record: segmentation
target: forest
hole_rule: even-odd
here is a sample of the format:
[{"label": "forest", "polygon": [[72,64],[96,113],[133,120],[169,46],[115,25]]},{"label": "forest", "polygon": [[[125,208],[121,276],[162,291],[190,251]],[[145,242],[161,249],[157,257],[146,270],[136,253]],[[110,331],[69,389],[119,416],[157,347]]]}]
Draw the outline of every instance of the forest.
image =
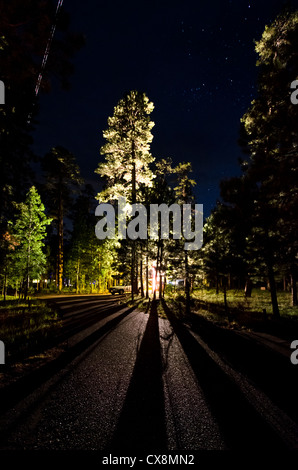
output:
[{"label": "forest", "polygon": [[[39,3],[38,10],[33,0],[25,10],[16,13],[15,0],[5,6],[5,14],[1,15],[0,61],[1,79],[5,85],[5,104],[0,106],[0,291],[3,301],[13,298],[25,300],[35,295],[49,293],[107,293],[112,285],[131,285],[131,299],[180,295],[187,314],[192,307],[192,299],[198,295],[218,296],[228,312],[229,292],[239,292],[244,299],[250,299],[253,291],[266,291],[270,297],[270,313],[275,319],[280,317],[279,295],[288,294],[291,307],[297,306],[298,248],[297,240],[298,185],[297,140],[298,106],[291,101],[291,85],[298,76],[298,12],[285,12],[266,27],[260,40],[255,45],[258,72],[257,95],[239,123],[239,143],[243,156],[239,164],[242,175],[221,180],[220,197],[210,215],[204,216],[203,247],[197,250],[184,250],[185,239],[163,238],[159,224],[156,239],[97,238],[94,230],[99,218],[94,214],[99,203],[108,203],[116,207],[121,196],[133,205],[139,203],[148,208],[152,204],[192,204],[204,203],[204,199],[196,201],[194,188],[201,183],[192,178],[192,164],[186,159],[175,165],[170,158],[153,155],[151,151],[154,123],[150,118],[156,104],[141,90],[131,90],[112,105],[103,136],[106,143],[98,149],[98,166],[94,170],[101,187],[99,194],[82,178],[77,156],[55,142],[45,155],[35,155],[32,149],[32,131],[38,124],[38,95],[35,88],[38,68],[53,14],[51,2]],[[41,82],[40,93],[51,93],[51,81],[53,74],[67,90],[73,72],[72,57],[85,45],[82,36],[69,30],[67,15],[62,14],[57,27],[59,35],[53,39],[51,56]],[[34,12],[40,16],[38,35],[28,19]],[[33,172],[36,164],[40,166],[40,173]]]}]

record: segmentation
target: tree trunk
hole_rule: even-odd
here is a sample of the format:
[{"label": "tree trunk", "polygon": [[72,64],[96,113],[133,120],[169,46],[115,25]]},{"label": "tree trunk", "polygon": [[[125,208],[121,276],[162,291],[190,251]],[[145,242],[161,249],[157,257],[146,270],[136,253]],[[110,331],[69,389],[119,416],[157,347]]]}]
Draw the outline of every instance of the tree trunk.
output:
[{"label": "tree trunk", "polygon": [[141,294],[142,299],[144,296],[144,292],[143,275],[143,258],[142,251],[141,249],[141,253],[140,268],[140,280]]},{"label": "tree trunk", "polygon": [[280,315],[277,297],[277,292],[275,279],[272,265],[271,264],[267,264],[268,274],[268,280],[270,288],[271,298],[272,305],[273,315],[276,319],[280,319]]},{"label": "tree trunk", "polygon": [[78,262],[76,274],[76,294],[80,293],[79,292],[79,273],[80,263],[78,259]]},{"label": "tree trunk", "polygon": [[61,292],[63,285],[63,212],[62,203],[61,201],[59,210],[58,231],[58,288],[59,292]]},{"label": "tree trunk", "polygon": [[150,298],[149,297],[149,273],[148,256],[148,252],[146,255],[146,299]]},{"label": "tree trunk", "polygon": [[156,267],[154,271],[154,287],[153,298],[155,301],[156,297],[157,279],[157,275],[159,270],[159,265],[160,249],[160,245],[158,241],[157,252],[156,263]]},{"label": "tree trunk", "polygon": [[249,277],[248,279],[247,277],[245,285],[245,297],[247,298],[251,298],[252,292],[253,283],[252,282]]},{"label": "tree trunk", "polygon": [[163,276],[160,271],[159,280],[159,299],[163,298],[162,297],[162,292],[163,280]]},{"label": "tree trunk", "polygon": [[227,301],[227,282],[225,276],[223,279],[223,284],[224,300],[224,304],[226,315],[228,310]]},{"label": "tree trunk", "polygon": [[26,277],[24,293],[24,300],[26,300],[28,294],[29,286],[30,275],[29,274],[30,266],[31,248],[31,239],[29,235],[29,240],[27,258],[26,273]]},{"label": "tree trunk", "polygon": [[292,306],[296,306],[298,305],[297,294],[297,280],[295,270],[293,267],[291,270],[291,292],[292,302]]},{"label": "tree trunk", "polygon": [[135,155],[135,143],[133,139],[132,141],[132,204],[135,204],[136,202],[136,172]]},{"label": "tree trunk", "polygon": [[190,313],[190,288],[189,275],[188,256],[187,250],[185,250],[185,289],[186,303],[186,307],[185,311],[186,315],[189,315]]},{"label": "tree trunk", "polygon": [[4,302],[6,302],[7,290],[7,267],[6,265],[5,270],[4,282],[3,291],[3,298]]},{"label": "tree trunk", "polygon": [[136,250],[135,257],[135,285],[134,290],[135,288],[135,294],[138,295],[139,291],[138,287],[139,275],[139,270],[138,257],[138,253]]},{"label": "tree trunk", "polygon": [[227,317],[229,322],[231,322],[232,321],[232,317],[230,313],[230,311],[228,307],[227,296],[228,278],[225,276],[223,276],[222,282],[224,297],[224,304],[225,314]]},{"label": "tree trunk", "polygon": [[286,276],[283,276],[283,291],[286,292],[287,290],[287,281]]},{"label": "tree trunk", "polygon": [[[136,175],[135,154],[135,143],[133,139],[132,141],[132,150],[131,148],[132,154],[132,189],[131,194],[132,204],[136,204]],[[136,262],[135,243],[136,242],[132,241],[132,245],[131,274],[131,300],[134,301],[134,296],[136,288],[135,269]]]},{"label": "tree trunk", "polygon": [[131,249],[132,250],[131,253],[131,297],[132,303],[134,300],[134,295],[135,277],[134,267],[135,265],[135,255],[134,246],[132,246]]},{"label": "tree trunk", "polygon": [[277,291],[274,273],[274,270],[273,255],[270,243],[270,238],[268,234],[268,230],[266,230],[267,245],[266,250],[265,261],[267,269],[268,281],[269,286],[271,295],[271,299],[273,315],[275,319],[279,319],[280,315],[277,297]]},{"label": "tree trunk", "polygon": [[28,296],[29,286],[30,279],[28,274],[27,274],[25,283],[24,296],[24,300],[26,300]]},{"label": "tree trunk", "polygon": [[159,263],[159,299],[163,298],[162,297],[162,273],[161,268],[162,270],[163,256],[163,241],[161,240],[160,252]]}]

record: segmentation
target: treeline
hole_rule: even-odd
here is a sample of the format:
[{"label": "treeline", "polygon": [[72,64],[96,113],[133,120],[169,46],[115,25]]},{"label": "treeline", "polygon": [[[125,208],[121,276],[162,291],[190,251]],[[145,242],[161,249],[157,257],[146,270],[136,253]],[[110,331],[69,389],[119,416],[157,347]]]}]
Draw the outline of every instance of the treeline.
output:
[{"label": "treeline", "polygon": [[62,292],[66,287],[68,291],[83,292],[104,292],[111,281],[115,259],[115,241],[100,240],[95,237],[95,228],[96,220],[94,215],[96,204],[94,191],[91,186],[84,184],[78,165],[73,154],[63,147],[55,147],[40,160],[43,171],[43,181],[31,186],[22,203],[12,202],[12,212],[6,221],[5,230],[2,237],[1,252],[2,261],[1,266],[2,295],[6,298],[7,293],[26,299],[28,295],[41,290],[56,292]]},{"label": "treeline", "polygon": [[[58,148],[49,150],[49,155],[42,157],[35,155],[32,150],[32,133],[37,124],[39,93],[50,93],[54,76],[63,89],[68,89],[73,71],[72,59],[75,54],[84,44],[83,36],[70,30],[68,14],[62,7],[56,15],[56,2],[52,0],[41,2],[33,0],[25,4],[19,0],[13,0],[1,6],[0,25],[1,34],[0,43],[0,63],[1,79],[5,85],[5,104],[0,107],[0,269],[1,291],[4,296],[8,290],[26,297],[34,279],[40,279],[46,271],[48,276],[53,276],[50,261],[54,251],[49,248],[54,242],[55,237],[62,241],[61,221],[65,216],[61,211],[63,203],[65,203],[71,186],[76,181],[77,173],[70,175],[67,171],[76,170],[74,159],[65,149]],[[32,170],[32,164],[38,162],[43,166],[46,184],[42,185]],[[57,32],[51,42],[51,48],[45,64],[44,56],[54,23]],[[53,180],[59,177],[55,170],[64,168],[63,181]],[[55,201],[48,197],[56,185]],[[55,265],[54,277],[58,279],[58,270]],[[57,256],[56,264],[61,266],[61,261]],[[57,246],[57,252],[62,253],[61,249]],[[66,179],[66,186],[62,185]]]},{"label": "treeline", "polygon": [[250,295],[253,283],[263,281],[264,285],[270,289],[273,313],[275,317],[279,317],[277,287],[292,290],[292,305],[297,305],[298,219],[298,127],[298,107],[291,102],[291,84],[298,76],[298,12],[288,12],[280,15],[271,25],[266,27],[261,39],[254,45],[258,56],[258,94],[241,120],[240,143],[247,157],[240,162],[242,172],[241,176],[222,181],[221,186],[221,199],[206,222],[203,255],[205,274],[216,286],[220,281],[225,290],[227,284],[239,286],[239,278],[245,286],[246,295]]},{"label": "treeline", "polygon": [[[40,46],[24,27],[21,31],[14,31],[7,27],[3,36],[9,38],[3,45],[2,64],[8,64],[8,98],[18,85],[21,72],[16,77],[12,70],[11,45],[26,33],[31,39],[22,43],[27,53],[20,56],[20,69],[28,86],[26,97],[17,96],[0,109],[1,127],[1,205],[0,224],[1,288],[4,295],[10,287],[17,295],[27,296],[33,280],[38,280],[38,286],[59,291],[67,288],[77,292],[105,292],[111,283],[123,283],[132,285],[132,299],[137,294],[148,297],[150,292],[161,297],[169,283],[181,280],[184,287],[186,311],[190,310],[191,290],[196,286],[210,286],[223,291],[225,301],[227,288],[240,288],[250,297],[253,285],[266,285],[270,290],[274,316],[279,317],[277,289],[282,281],[284,289],[291,288],[293,305],[297,305],[297,218],[298,192],[297,183],[298,107],[291,102],[291,83],[298,78],[298,13],[281,14],[265,31],[255,47],[258,55],[258,94],[241,120],[239,141],[244,156],[240,163],[242,175],[220,182],[221,196],[210,216],[204,222],[203,248],[196,250],[185,250],[184,236],[176,237],[171,224],[169,237],[163,235],[160,219],[157,227],[147,227],[156,230],[156,239],[141,237],[141,228],[136,223],[135,231],[140,234],[133,239],[112,238],[98,239],[95,234],[96,222],[95,209],[98,203],[108,203],[117,209],[120,197],[124,197],[129,204],[141,204],[149,211],[150,205],[190,204],[195,215],[194,181],[191,177],[191,164],[187,161],[174,165],[170,158],[155,158],[150,151],[153,123],[150,116],[155,106],[143,92],[129,91],[116,105],[103,134],[106,143],[100,149],[101,159],[96,171],[102,184],[102,190],[96,195],[91,187],[83,182],[75,156],[62,146],[54,146],[40,161],[43,177],[42,183],[30,175],[31,147],[31,125],[37,112],[34,88],[36,73],[28,76],[27,61],[36,57]],[[70,69],[69,60],[75,50],[65,47],[70,55],[63,57],[67,76]],[[53,71],[62,65],[53,61]]]},{"label": "treeline", "polygon": [[[239,143],[243,150],[244,157],[240,162],[242,175],[220,182],[221,196],[210,216],[204,222],[204,247],[196,253],[184,251],[180,241],[159,239],[155,244],[124,241],[124,266],[131,266],[131,282],[139,278],[142,292],[142,267],[153,261],[161,283],[163,277],[184,278],[186,305],[188,310],[190,292],[194,284],[212,286],[223,290],[226,303],[226,289],[235,287],[243,289],[246,296],[250,297],[253,285],[264,286],[270,290],[273,314],[279,318],[277,288],[292,289],[292,305],[297,305],[297,234],[298,192],[297,137],[298,107],[291,101],[291,84],[298,76],[298,12],[287,12],[280,15],[265,31],[255,47],[258,58],[258,94],[241,120]],[[144,95],[130,93],[115,108],[113,117],[109,119],[109,128],[104,135],[107,141],[101,152],[105,157],[105,162],[99,165],[98,172],[106,181],[106,189],[98,195],[100,201],[112,201],[123,195],[133,202],[152,203],[195,202],[191,190],[194,183],[187,174],[191,164],[184,163],[173,169],[167,160],[153,161],[148,149],[152,139],[149,115],[153,106]],[[168,180],[174,173],[178,182],[173,190]],[[150,173],[153,164],[154,172]],[[162,295],[161,287],[158,295]]]},{"label": "treeline", "polygon": [[[103,133],[107,143],[101,148],[101,153],[105,158],[99,165],[96,171],[105,181],[104,189],[98,194],[97,198],[100,203],[109,203],[118,208],[120,197],[124,198],[130,204],[141,204],[149,215],[151,205],[156,204],[159,208],[163,203],[168,209],[174,204],[180,205],[189,204],[194,210],[195,198],[193,192],[195,181],[190,178],[191,168],[190,162],[182,162],[174,167],[170,158],[157,159],[153,157],[149,149],[153,138],[151,131],[155,124],[149,119],[154,107],[145,94],[137,91],[131,91],[122,98],[114,109],[114,115],[108,119],[108,129]],[[118,239],[118,264],[119,274],[128,280],[132,288],[132,300],[137,293],[149,297],[149,288],[154,296],[162,296],[168,280],[184,279],[186,297],[189,301],[191,286],[191,267],[197,258],[197,253],[183,249],[185,241],[182,231],[175,237],[173,230],[173,212],[167,217],[170,222],[168,231],[164,234],[161,219],[157,221],[156,226],[150,227],[149,219],[145,227],[140,226],[135,231],[135,239]],[[143,237],[142,232],[144,228],[146,232],[155,231],[155,237],[149,239],[147,232]],[[182,209],[177,216],[182,219]],[[138,226],[142,223],[134,221]]]}]

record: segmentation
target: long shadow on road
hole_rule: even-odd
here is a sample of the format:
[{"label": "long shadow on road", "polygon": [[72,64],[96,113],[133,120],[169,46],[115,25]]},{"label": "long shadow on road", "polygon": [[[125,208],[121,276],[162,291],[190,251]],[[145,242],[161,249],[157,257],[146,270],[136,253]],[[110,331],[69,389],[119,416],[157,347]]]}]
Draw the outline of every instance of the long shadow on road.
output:
[{"label": "long shadow on road", "polygon": [[229,450],[262,450],[266,449],[285,450],[284,444],[273,430],[249,403],[242,394],[236,385],[213,359],[208,354],[206,350],[201,346],[183,323],[179,321],[163,299],[163,308],[186,354],[194,372],[197,377],[199,385],[202,388],[211,411],[217,421]]},{"label": "long shadow on road", "polygon": [[153,301],[151,307],[149,318],[137,357],[133,373],[119,421],[110,450],[140,451],[167,450],[166,439],[166,433],[164,399],[162,377],[162,363],[158,324],[157,303]]}]

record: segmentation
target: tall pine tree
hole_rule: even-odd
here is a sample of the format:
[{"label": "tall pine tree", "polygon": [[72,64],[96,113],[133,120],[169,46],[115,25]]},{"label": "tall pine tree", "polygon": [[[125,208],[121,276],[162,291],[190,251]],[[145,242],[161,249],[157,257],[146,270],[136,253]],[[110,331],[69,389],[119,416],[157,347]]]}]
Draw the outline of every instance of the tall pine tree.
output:
[{"label": "tall pine tree", "polygon": [[45,215],[45,208],[35,187],[33,185],[27,194],[25,202],[16,205],[18,211],[15,223],[10,222],[12,235],[14,240],[15,249],[11,252],[10,259],[10,263],[11,271],[23,281],[23,290],[24,298],[26,299],[30,283],[33,277],[38,279],[43,272],[45,267],[46,259],[43,249],[44,245],[44,240],[46,236],[46,227],[51,223],[51,219]]},{"label": "tall pine tree", "polygon": [[[143,202],[140,199],[141,192],[139,191],[142,185],[149,186],[152,184],[153,176],[150,166],[154,159],[150,152],[150,147],[153,137],[151,130],[155,124],[150,119],[150,115],[154,108],[153,104],[144,93],[136,91],[130,91],[115,105],[113,116],[108,118],[108,129],[102,133],[107,142],[101,147],[100,152],[105,158],[104,162],[100,162],[96,171],[104,179],[105,183],[104,189],[98,194],[97,199],[101,202],[116,202],[119,197],[125,197],[129,203]],[[131,256],[131,275],[132,299],[137,289],[137,277],[136,273],[137,261],[136,241],[129,241]]]},{"label": "tall pine tree", "polygon": [[131,91],[122,98],[114,109],[113,116],[108,118],[108,129],[102,133],[107,143],[101,147],[100,152],[105,158],[105,161],[99,164],[96,172],[105,179],[106,185],[104,189],[98,196],[99,201],[106,201],[115,200],[120,196],[126,197],[129,202],[134,203],[138,200],[137,192],[141,184],[150,185],[153,178],[153,175],[149,165],[154,159],[150,152],[150,145],[153,139],[151,131],[154,124],[150,119],[150,115],[154,108],[153,104],[144,93],[136,91]]},{"label": "tall pine tree", "polygon": [[292,280],[293,303],[297,302],[296,284],[297,268],[297,242],[294,234],[298,229],[296,216],[298,208],[297,163],[297,156],[298,134],[297,130],[298,108],[290,102],[291,82],[298,78],[297,54],[298,50],[298,12],[287,12],[278,16],[272,24],[266,27],[260,40],[256,44],[256,51],[258,55],[259,76],[258,83],[258,97],[253,101],[249,110],[243,117],[242,122],[246,132],[248,146],[251,156],[246,168],[246,174],[253,184],[258,187],[258,196],[255,201],[254,219],[256,240],[261,243],[263,254],[263,260],[267,267],[267,273],[269,281],[274,315],[279,318],[279,313],[274,272],[283,263],[287,263]]},{"label": "tall pine tree", "polygon": [[64,221],[69,212],[71,207],[73,194],[82,182],[80,175],[80,169],[73,154],[63,147],[57,146],[58,147],[52,148],[50,152],[46,154],[42,162],[42,166],[46,179],[44,190],[50,214],[54,219],[56,230],[56,271],[55,276],[58,289],[60,292],[63,286],[64,232]]}]

